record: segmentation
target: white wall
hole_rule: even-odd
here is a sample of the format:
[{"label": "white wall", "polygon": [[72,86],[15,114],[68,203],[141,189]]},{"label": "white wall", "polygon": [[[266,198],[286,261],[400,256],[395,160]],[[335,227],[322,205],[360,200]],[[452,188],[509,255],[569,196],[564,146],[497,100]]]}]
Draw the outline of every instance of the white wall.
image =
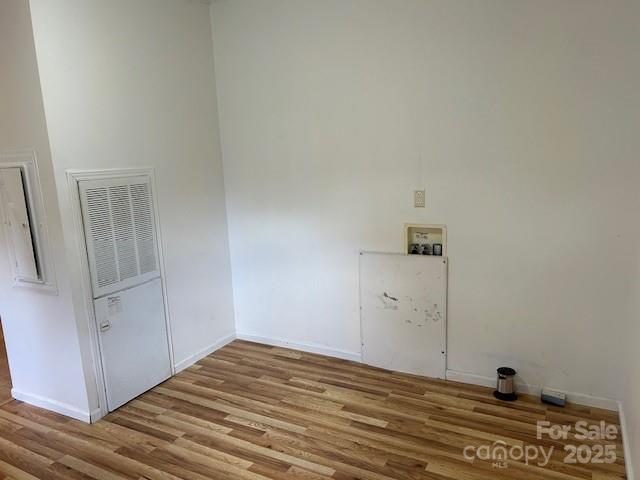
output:
[{"label": "white wall", "polygon": [[[599,397],[618,398],[625,380],[611,369],[621,361],[631,281],[636,273],[629,260],[638,242],[639,116],[637,34],[638,2],[620,0],[615,2],[552,0],[530,2],[418,0],[223,0],[213,3],[212,18],[237,324],[240,333],[290,340],[355,354],[359,353],[358,250],[400,251],[405,222],[447,224],[449,239],[449,369],[493,379],[496,366],[515,366],[524,382]],[[428,209],[412,209],[412,190],[426,187]]]},{"label": "white wall", "polygon": [[640,242],[638,242],[638,253],[636,258],[637,274],[634,291],[631,296],[634,312],[630,319],[630,325],[627,335],[628,356],[621,372],[625,379],[625,387],[622,405],[627,427],[625,442],[628,447],[628,452],[632,452],[631,458],[627,459],[633,470],[633,474],[627,472],[629,480],[638,479],[640,474]]},{"label": "white wall", "polygon": [[15,396],[84,419],[88,419],[89,407],[67,271],[64,259],[64,247],[45,119],[43,110],[28,2],[27,0],[1,0],[0,10],[0,154],[21,151],[35,151],[38,164],[50,241],[55,265],[58,294],[44,293],[30,289],[12,287],[12,278],[5,236],[0,231],[0,308]]},{"label": "white wall", "polygon": [[[31,0],[36,46],[56,180],[65,232],[73,232],[73,225],[65,177],[65,170],[124,167],[152,167],[156,169],[169,305],[176,363],[181,366],[222,339],[234,333],[234,322],[223,181],[218,134],[212,47],[208,5],[202,2],[181,0],[104,0]],[[88,347],[86,323],[83,312],[77,251],[72,236],[66,236],[66,250],[72,266],[74,292],[83,346]],[[85,363],[90,361],[85,347]]]}]

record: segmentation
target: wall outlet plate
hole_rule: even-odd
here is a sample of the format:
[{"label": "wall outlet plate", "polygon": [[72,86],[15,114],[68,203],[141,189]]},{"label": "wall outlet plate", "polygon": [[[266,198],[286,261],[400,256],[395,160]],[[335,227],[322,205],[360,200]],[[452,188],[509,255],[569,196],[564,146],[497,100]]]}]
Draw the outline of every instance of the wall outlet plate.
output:
[{"label": "wall outlet plate", "polygon": [[426,204],[426,191],[424,190],[415,190],[414,193],[414,207],[419,208],[425,208]]}]

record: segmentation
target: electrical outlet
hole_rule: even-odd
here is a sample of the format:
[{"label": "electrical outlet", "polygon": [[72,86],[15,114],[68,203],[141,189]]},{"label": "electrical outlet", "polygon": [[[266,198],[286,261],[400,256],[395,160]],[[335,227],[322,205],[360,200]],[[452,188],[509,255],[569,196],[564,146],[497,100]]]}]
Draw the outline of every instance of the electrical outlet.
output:
[{"label": "electrical outlet", "polygon": [[426,204],[426,191],[424,190],[415,190],[414,193],[414,207],[419,208],[425,208]]}]

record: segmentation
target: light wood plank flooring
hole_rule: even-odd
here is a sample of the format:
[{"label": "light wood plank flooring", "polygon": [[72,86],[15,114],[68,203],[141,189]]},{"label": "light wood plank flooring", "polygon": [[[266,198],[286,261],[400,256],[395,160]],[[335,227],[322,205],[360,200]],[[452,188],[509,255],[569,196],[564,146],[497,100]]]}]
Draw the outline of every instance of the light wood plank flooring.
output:
[{"label": "light wood plank flooring", "polygon": [[[14,401],[0,407],[0,470],[6,478],[183,479],[366,479],[379,480],[402,479],[557,479],[625,479],[620,438],[615,442],[618,458],[614,464],[564,464],[564,443],[576,443],[572,436],[565,442],[548,439],[536,440],[536,421],[545,420],[559,424],[572,424],[582,419],[594,424],[602,420],[618,425],[618,416],[613,412],[571,405],[563,409],[541,405],[536,399],[524,397],[510,405],[494,400],[490,389],[390,372],[350,362],[237,340],[91,426]],[[463,447],[489,445],[502,440],[510,447],[531,445],[556,448],[547,467],[509,460],[507,468],[496,468],[491,461],[464,459]],[[602,442],[588,441],[589,446]]]}]

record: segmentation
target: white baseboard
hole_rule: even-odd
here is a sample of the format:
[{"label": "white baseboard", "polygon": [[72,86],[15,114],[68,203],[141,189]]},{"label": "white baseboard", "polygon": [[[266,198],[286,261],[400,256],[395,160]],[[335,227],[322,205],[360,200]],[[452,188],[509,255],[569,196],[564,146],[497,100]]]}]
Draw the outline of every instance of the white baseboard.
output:
[{"label": "white baseboard", "polygon": [[446,374],[445,378],[448,380],[475,385],[487,387],[495,387],[496,383],[496,379],[477,375],[469,373],[467,373],[451,370],[446,370]]},{"label": "white baseboard", "polygon": [[624,406],[623,402],[619,402],[618,410],[620,419],[621,431],[623,442],[624,454],[625,458],[626,476],[627,480],[635,480],[635,476],[633,466],[633,461],[631,452],[630,437],[624,410]]},{"label": "white baseboard", "polygon": [[293,340],[258,335],[238,332],[236,335],[238,339],[275,346],[294,349],[312,353],[319,354],[342,359],[361,362],[361,353],[335,349],[321,345],[315,344],[298,342]]},{"label": "white baseboard", "polygon": [[220,339],[211,345],[207,347],[179,362],[175,364],[175,372],[176,374],[194,364],[198,361],[214,352],[219,349],[236,339],[235,332]]},{"label": "white baseboard", "polygon": [[40,396],[26,393],[13,388],[11,392],[14,399],[27,403],[31,405],[51,411],[69,417],[82,421],[86,423],[90,423],[92,414],[87,411],[83,411],[73,406]]},{"label": "white baseboard", "polygon": [[[605,398],[584,394],[572,392],[566,392],[567,401],[585,406],[600,408],[614,411],[618,411],[619,407],[619,403],[617,400]],[[459,382],[488,387],[496,387],[496,377],[487,377],[469,373],[452,370],[447,370],[445,379]],[[516,382],[516,390],[521,393],[539,396],[542,390],[542,386]]]}]

